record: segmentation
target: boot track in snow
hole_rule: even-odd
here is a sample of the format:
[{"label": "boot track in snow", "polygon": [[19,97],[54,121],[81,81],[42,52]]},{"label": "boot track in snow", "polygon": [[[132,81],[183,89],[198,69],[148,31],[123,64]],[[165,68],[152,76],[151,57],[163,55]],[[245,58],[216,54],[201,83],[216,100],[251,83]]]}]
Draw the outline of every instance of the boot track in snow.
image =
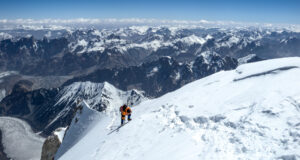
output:
[{"label": "boot track in snow", "polygon": [[109,135],[114,132],[117,131],[119,131],[120,128],[124,126],[131,121],[127,121],[129,122],[125,122],[124,125],[121,125],[107,134],[108,135]]}]

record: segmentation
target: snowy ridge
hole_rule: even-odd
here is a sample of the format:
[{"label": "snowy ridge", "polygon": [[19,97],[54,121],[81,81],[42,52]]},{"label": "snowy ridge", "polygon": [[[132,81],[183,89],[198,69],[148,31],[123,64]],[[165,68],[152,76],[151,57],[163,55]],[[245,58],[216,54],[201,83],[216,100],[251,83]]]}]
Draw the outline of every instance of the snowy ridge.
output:
[{"label": "snowy ridge", "polygon": [[70,149],[88,133],[93,127],[96,122],[101,120],[101,117],[99,113],[90,108],[90,106],[84,101],[83,101],[78,105],[82,107],[76,114],[72,121],[70,126],[67,130],[67,132],[63,141],[63,143],[60,148],[56,155],[56,157],[60,157],[61,154],[68,151]]},{"label": "snowy ridge", "polygon": [[[98,52],[103,53],[107,50],[115,50],[121,53],[130,52],[130,49],[136,48],[134,49],[142,48],[150,52],[156,52],[159,48],[170,47],[182,52],[186,52],[189,47],[193,47],[194,44],[198,45],[199,49],[205,51],[202,47],[206,45],[209,40],[213,42],[215,46],[209,46],[216,51],[226,48],[236,47],[240,50],[248,46],[259,46],[268,39],[274,39],[270,34],[279,34],[275,40],[279,43],[284,42],[286,43],[294,38],[299,38],[299,34],[296,32],[292,32],[286,29],[280,29],[279,31],[276,29],[253,27],[227,28],[204,28],[200,26],[188,27],[190,26],[149,26],[134,26],[104,29],[75,29],[71,31],[67,30],[60,30],[52,31],[48,29],[43,29],[39,32],[35,30],[25,30],[21,32],[7,31],[8,33],[4,32],[0,32],[0,39],[18,39],[21,37],[32,36],[36,39],[48,38],[48,40],[55,38],[64,38],[68,39],[68,51],[80,55],[84,53],[91,53]],[[185,45],[183,49],[181,44]]]},{"label": "snowy ridge", "polygon": [[[76,138],[76,142],[66,153],[64,148],[68,147],[64,141],[55,159],[76,159],[107,160],[116,159],[120,160],[127,159],[141,159],[145,160],[162,159],[187,159],[191,160],[196,159],[299,159],[300,130],[299,126],[300,120],[300,76],[300,58],[295,57],[270,60],[241,65],[235,71],[222,71],[191,83],[175,91],[156,99],[146,101],[133,108],[133,121],[125,126],[118,132],[107,135],[111,128],[106,127],[111,123],[111,117],[91,110],[92,114],[99,118],[81,118],[78,123],[91,126],[83,127],[84,133],[80,135],[81,139]],[[269,71],[290,66],[290,69],[276,71],[276,75]],[[69,129],[66,138],[77,134]],[[71,127],[78,127],[77,131],[83,128],[72,123]],[[240,78],[257,74],[249,78]],[[113,125],[119,125],[118,121]]]},{"label": "snowy ridge", "polygon": [[77,99],[82,99],[94,109],[100,112],[104,112],[105,114],[110,115],[114,120],[116,116],[116,112],[118,109],[114,106],[121,106],[122,104],[135,105],[147,99],[143,96],[143,92],[135,90],[123,91],[116,88],[110,84],[106,82],[102,83],[93,83],[88,81],[86,82],[76,82],[70,85],[65,87],[60,91],[56,97],[56,102],[53,108],[58,108],[63,105],[64,107],[48,125],[46,128],[50,126],[61,118],[66,117],[71,113]]},{"label": "snowy ridge", "polygon": [[251,63],[246,65],[242,65],[237,68],[236,71],[238,74],[235,79],[242,79],[255,75],[260,75],[273,73],[279,71],[292,69],[297,68],[299,68],[299,58],[283,58],[281,59],[276,59],[268,61],[264,61],[264,63]]},{"label": "snowy ridge", "polygon": [[[138,95],[142,95],[144,93],[136,90],[122,91],[116,88],[112,85],[107,82],[101,83],[95,83],[87,81],[88,82],[76,82],[70,85],[65,87],[59,94],[60,99],[57,101],[56,105],[59,105],[61,103],[65,103],[69,104],[73,103],[79,98],[85,99],[85,100],[90,106],[94,106],[91,108],[100,111],[104,109],[107,111],[111,109],[115,104],[115,103],[123,103],[132,104],[130,103],[136,104],[140,103],[144,98],[142,97],[138,97]],[[108,105],[106,109],[105,108],[101,108],[101,106],[97,106],[98,104],[102,104],[102,105],[106,104]],[[109,99],[114,99],[114,104],[109,104],[111,100]],[[136,93],[136,97],[134,97],[135,95]]]}]

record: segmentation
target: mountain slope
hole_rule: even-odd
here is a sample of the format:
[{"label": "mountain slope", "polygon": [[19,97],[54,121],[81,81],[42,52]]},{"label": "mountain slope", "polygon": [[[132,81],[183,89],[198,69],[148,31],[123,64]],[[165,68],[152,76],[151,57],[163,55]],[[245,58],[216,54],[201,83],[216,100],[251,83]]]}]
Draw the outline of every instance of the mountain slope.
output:
[{"label": "mountain slope", "polygon": [[162,95],[168,92],[173,91],[190,82],[204,77],[212,74],[221,70],[229,70],[237,68],[238,63],[236,59],[227,56],[223,58],[220,55],[213,52],[206,52],[197,57],[195,60],[189,63],[180,63],[173,58],[169,57],[162,57],[157,60],[139,65],[123,68],[105,69],[101,69],[86,75],[75,77],[65,82],[64,85],[68,85],[74,82],[81,81],[103,82],[106,81],[123,90],[128,90],[134,88],[145,91],[146,95],[153,97],[157,97]]},{"label": "mountain slope", "polygon": [[[0,34],[0,71],[7,71],[11,70],[18,71],[22,74],[31,75],[74,75],[84,73],[96,69],[134,66],[146,62],[152,61],[164,56],[170,56],[180,62],[190,62],[203,53],[209,51],[219,53],[222,57],[227,56],[235,58],[240,58],[251,54],[255,54],[259,57],[266,59],[300,55],[300,33],[283,29],[272,29],[251,27],[233,28],[224,28],[182,27],[171,26],[167,27],[154,27],[146,26],[140,27],[131,27],[103,29],[99,30],[95,29],[75,29],[71,31],[55,30],[19,30],[3,31],[4,34],[12,34],[12,36],[5,36],[9,39],[2,39]],[[48,36],[46,35],[61,32],[60,36]]]},{"label": "mountain slope", "polygon": [[[241,65],[235,71],[222,71],[191,83],[175,91],[153,100],[148,100],[133,108],[133,121],[124,126],[120,131],[107,135],[112,128],[110,115],[98,113],[85,104],[82,114],[77,113],[78,122],[73,121],[56,156],[56,159],[86,159],[105,160],[116,159],[120,160],[127,159],[141,159],[145,160],[160,159],[245,159],[295,159],[300,158],[299,152],[300,132],[299,124],[300,120],[300,58],[282,58]],[[70,144],[70,142],[76,134],[76,143]],[[120,125],[116,121],[113,125]]]},{"label": "mountain slope", "polygon": [[118,89],[106,82],[102,83],[80,82],[76,82],[61,88],[45,89],[41,89],[27,92],[17,88],[13,92],[13,93],[4,98],[0,103],[0,115],[16,117],[27,120],[35,131],[41,131],[45,134],[48,135],[58,127],[66,127],[71,121],[76,110],[76,105],[75,103],[78,98],[84,99],[96,110],[100,112],[115,105],[121,105],[125,103],[132,104],[130,103],[137,104],[145,99],[142,92],[135,90],[123,91]]}]

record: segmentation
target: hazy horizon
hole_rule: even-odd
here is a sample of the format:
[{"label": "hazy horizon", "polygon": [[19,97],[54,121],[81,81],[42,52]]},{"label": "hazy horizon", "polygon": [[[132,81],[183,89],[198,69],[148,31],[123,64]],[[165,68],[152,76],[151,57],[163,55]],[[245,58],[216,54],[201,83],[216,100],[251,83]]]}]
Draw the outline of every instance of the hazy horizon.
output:
[{"label": "hazy horizon", "polygon": [[87,19],[146,19],[197,21],[201,20],[214,21],[230,21],[248,23],[261,23],[284,24],[300,24],[300,19],[298,15],[300,15],[300,1],[294,0],[266,0],[262,1],[258,0],[226,0],[204,0],[200,1],[192,0],[183,1],[177,0],[169,0],[159,1],[157,0],[147,1],[127,0],[129,1],[114,0],[110,1],[98,0],[81,1],[77,0],[54,0],[50,1],[40,0],[29,0],[25,1],[19,0],[12,0],[7,1],[1,2],[0,11],[0,19],[3,20],[30,19],[38,20],[45,19],[76,19],[80,18]]}]

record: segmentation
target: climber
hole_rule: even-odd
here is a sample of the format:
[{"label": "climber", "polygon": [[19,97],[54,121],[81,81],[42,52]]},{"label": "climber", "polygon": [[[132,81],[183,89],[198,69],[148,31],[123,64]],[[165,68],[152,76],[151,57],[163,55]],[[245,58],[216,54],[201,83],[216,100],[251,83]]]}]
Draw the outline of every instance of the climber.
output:
[{"label": "climber", "polygon": [[120,107],[121,117],[121,125],[123,125],[125,120],[125,116],[127,115],[128,117],[128,121],[132,120],[131,119],[130,116],[131,118],[131,112],[132,112],[130,107],[125,104]]}]

